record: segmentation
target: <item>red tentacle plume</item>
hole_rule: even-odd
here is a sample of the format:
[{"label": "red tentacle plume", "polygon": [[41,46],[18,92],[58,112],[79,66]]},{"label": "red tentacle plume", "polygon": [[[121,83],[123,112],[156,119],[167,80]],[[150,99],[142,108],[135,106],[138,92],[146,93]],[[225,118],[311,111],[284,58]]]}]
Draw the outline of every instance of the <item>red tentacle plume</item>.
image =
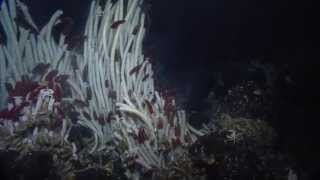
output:
[{"label": "red tentacle plume", "polygon": [[35,89],[39,86],[37,83],[32,81],[28,79],[24,79],[21,81],[17,81],[14,89],[10,83],[5,83],[8,93],[10,97],[20,96],[25,97],[29,92],[34,90]]},{"label": "red tentacle plume", "polygon": [[57,85],[53,88],[54,92],[53,95],[55,99],[55,101],[61,101],[62,97],[62,89],[60,84],[55,84]]},{"label": "red tentacle plume", "polygon": [[172,108],[174,107],[171,99],[169,100],[170,99],[165,99],[164,108],[165,113],[167,114],[174,109]]},{"label": "red tentacle plume", "polygon": [[163,129],[164,127],[164,120],[161,118],[159,118],[157,124],[157,128],[159,129]]},{"label": "red tentacle plume", "polygon": [[172,101],[173,101],[170,97],[170,100],[165,100],[164,111],[166,118],[167,116],[168,122],[171,124],[169,125],[173,125],[173,123],[176,111],[175,106],[174,106]]},{"label": "red tentacle plume", "polygon": [[0,112],[0,119],[7,119],[15,121],[18,121],[20,116],[22,115],[21,112],[23,108],[29,105],[29,104],[25,102],[23,103],[19,106],[14,106],[12,109],[8,110],[10,109],[5,109],[1,111]]},{"label": "red tentacle plume", "polygon": [[144,128],[140,128],[138,131],[138,136],[137,137],[138,143],[142,144],[143,143],[148,139],[147,133],[146,132]]},{"label": "red tentacle plume", "polygon": [[46,75],[45,80],[48,81],[53,81],[53,77],[54,78],[57,76],[58,72],[58,70],[53,70],[51,71]]},{"label": "red tentacle plume", "polygon": [[172,143],[171,141],[173,148],[175,148],[180,145],[182,144],[181,139],[180,138],[179,138],[172,139]]},{"label": "red tentacle plume", "polygon": [[167,116],[168,122],[171,124],[169,125],[173,125],[173,121],[176,113],[176,108],[173,103],[174,98],[175,94],[175,91],[173,90],[165,90],[161,92],[161,96],[163,97],[165,102],[164,105],[164,111],[166,118]]},{"label": "red tentacle plume", "polygon": [[37,85],[39,86],[27,94],[26,99],[28,101],[32,102],[32,103],[36,102],[38,95],[42,89],[46,88],[45,86],[39,85]]},{"label": "red tentacle plume", "polygon": [[[24,107],[28,106],[37,102],[38,96],[42,89],[49,88],[53,90],[53,96],[56,102],[61,101],[62,95],[62,88],[60,83],[62,83],[66,81],[68,77],[67,75],[61,75],[57,76],[59,71],[53,70],[48,72],[50,64],[40,63],[34,67],[32,71],[33,75],[42,77],[45,81],[36,82],[31,80],[27,75],[23,75],[20,81],[17,81],[14,86],[9,83],[5,83],[5,85],[9,95],[8,99],[12,101],[16,97],[22,97],[22,104],[17,104],[13,103],[13,107],[10,109],[5,109],[0,112],[0,118],[14,120],[19,120],[19,117],[23,115],[23,111]],[[54,112],[57,118],[62,120],[65,116],[63,112],[59,107],[60,106],[54,103]]]},{"label": "red tentacle plume", "polygon": [[175,126],[177,127],[174,127],[175,137],[178,138],[181,136],[181,130],[179,126]]},{"label": "red tentacle plume", "polygon": [[141,64],[138,65],[132,68],[129,72],[129,74],[130,76],[136,73],[138,73],[142,66]]},{"label": "red tentacle plume", "polygon": [[151,113],[149,114],[153,114],[154,113],[154,109],[151,103],[147,100],[145,100],[145,102],[149,112]]},{"label": "red tentacle plume", "polygon": [[118,20],[120,21],[116,21],[112,23],[111,28],[114,29],[118,28],[119,26],[120,25],[124,23],[126,21],[124,20]]},{"label": "red tentacle plume", "polygon": [[60,84],[55,82],[53,78],[50,82],[49,80],[48,86],[46,86],[54,91],[53,97],[54,95],[55,101],[60,101],[62,97],[62,89]]},{"label": "red tentacle plume", "polygon": [[174,119],[176,111],[172,110],[173,111],[169,111],[167,115],[167,118],[170,125],[173,126],[174,124]]}]

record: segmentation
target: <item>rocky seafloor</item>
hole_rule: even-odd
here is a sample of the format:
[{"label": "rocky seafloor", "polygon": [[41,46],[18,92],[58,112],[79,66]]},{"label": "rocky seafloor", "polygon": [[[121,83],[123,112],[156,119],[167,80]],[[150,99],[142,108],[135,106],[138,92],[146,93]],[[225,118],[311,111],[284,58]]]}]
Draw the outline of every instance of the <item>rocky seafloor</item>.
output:
[{"label": "rocky seafloor", "polygon": [[[43,118],[36,123],[26,122],[20,125],[18,133],[13,136],[6,136],[6,132],[2,128],[0,141],[1,145],[0,160],[0,180],[27,180],[32,179],[37,180],[70,179],[127,179],[137,170],[143,175],[139,178],[146,179],[256,179],[262,180],[277,179],[288,179],[288,174],[294,166],[292,159],[277,148],[277,135],[270,122],[265,120],[268,107],[264,100],[266,95],[256,91],[258,87],[253,88],[253,82],[247,82],[234,87],[229,92],[222,100],[218,101],[213,97],[208,97],[209,109],[204,112],[194,112],[188,116],[190,122],[200,119],[211,113],[212,117],[205,127],[208,134],[199,138],[196,143],[189,147],[185,155],[178,158],[165,169],[155,169],[145,170],[131,158],[121,159],[121,153],[115,149],[98,153],[90,153],[89,139],[91,134],[79,126],[72,127],[69,138],[80,147],[75,154],[72,145],[63,144],[59,136],[49,135],[43,131],[39,130],[39,134],[30,147],[24,140],[25,134],[33,134],[36,127],[50,129],[51,124]],[[263,118],[258,119],[260,107],[266,108]],[[77,138],[80,134],[83,138]],[[250,91],[251,95],[246,94]],[[84,137],[88,137],[88,141]]]}]

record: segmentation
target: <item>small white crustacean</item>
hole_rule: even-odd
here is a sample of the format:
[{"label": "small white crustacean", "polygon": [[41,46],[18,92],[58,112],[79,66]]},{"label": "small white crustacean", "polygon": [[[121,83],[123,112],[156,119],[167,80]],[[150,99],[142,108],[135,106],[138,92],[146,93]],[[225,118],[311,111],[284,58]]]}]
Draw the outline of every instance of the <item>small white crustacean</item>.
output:
[{"label": "small white crustacean", "polygon": [[55,100],[54,99],[53,95],[54,91],[51,89],[48,88],[40,90],[37,100],[35,108],[32,114],[32,115],[36,115],[39,111],[42,105],[45,103],[48,105],[46,110],[48,111],[52,111],[53,109],[53,105]]},{"label": "small white crustacean", "polygon": [[237,140],[238,141],[240,137],[240,134],[235,131],[237,130],[231,129],[233,130],[229,130],[227,131],[231,133],[225,137],[228,139],[226,140],[230,142],[230,141],[234,143],[235,145]]}]

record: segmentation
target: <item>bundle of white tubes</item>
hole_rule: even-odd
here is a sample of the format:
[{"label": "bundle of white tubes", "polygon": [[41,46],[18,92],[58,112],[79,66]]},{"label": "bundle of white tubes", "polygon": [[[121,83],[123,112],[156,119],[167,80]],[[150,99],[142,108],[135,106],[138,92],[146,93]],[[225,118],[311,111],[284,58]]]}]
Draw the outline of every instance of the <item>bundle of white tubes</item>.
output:
[{"label": "bundle of white tubes", "polygon": [[[61,33],[58,43],[53,39],[52,30],[60,22],[59,18],[62,14],[61,9],[53,14],[47,25],[42,28],[37,34],[16,24],[17,9],[22,12],[27,22],[35,31],[39,29],[32,20],[26,5],[19,0],[6,0],[2,6],[0,13],[0,21],[7,40],[5,44],[0,44],[0,63],[1,73],[0,78],[1,86],[0,106],[4,107],[7,94],[3,82],[9,82],[13,84],[20,79],[23,74],[28,74],[39,63],[50,63],[52,69],[57,69],[59,73],[69,74],[68,83],[72,90],[71,97],[64,97],[69,100],[80,100],[84,102],[88,102],[88,106],[75,108],[80,114],[78,123],[92,131],[93,135],[93,145],[89,152],[93,153],[107,149],[107,142],[113,141],[117,144],[127,144],[126,155],[135,156],[135,161],[147,169],[154,168],[165,168],[168,162],[164,150],[175,150],[189,146],[200,136],[204,135],[204,133],[191,127],[186,120],[185,110],[177,109],[173,98],[168,98],[155,89],[154,84],[152,65],[148,58],[144,56],[142,46],[145,33],[145,13],[142,9],[142,0],[119,0],[115,2],[107,0],[103,7],[96,1],[92,1],[87,21],[84,35],[85,39],[82,52],[74,52],[67,50],[67,46],[64,41],[66,37]],[[73,69],[70,58],[75,58],[79,69]],[[98,116],[104,123],[97,119]],[[75,150],[75,144],[71,144]]]},{"label": "bundle of white tubes", "polygon": [[[8,108],[10,111],[11,105],[7,100],[9,95],[4,84],[6,83],[10,84],[14,87],[17,82],[22,80],[23,75],[31,76],[32,69],[37,65],[41,63],[48,63],[51,65],[49,70],[57,69],[59,73],[56,75],[68,73],[71,67],[70,64],[69,57],[72,52],[67,51],[67,46],[65,43],[65,36],[61,34],[58,42],[55,41],[52,32],[53,28],[60,23],[59,17],[63,14],[61,10],[56,11],[45,26],[39,29],[29,13],[28,8],[21,0],[7,0],[2,3],[0,14],[0,24],[4,34],[0,35],[4,37],[6,41],[0,43],[0,109]],[[54,93],[51,89],[43,90],[39,93],[37,103],[24,108],[23,112],[27,113],[32,112],[32,115],[36,116],[43,102],[44,102],[43,95],[50,98],[49,102],[48,111],[52,111],[53,109],[54,99],[52,95]],[[60,134],[62,140],[67,136],[68,122],[64,121]],[[33,80],[38,82],[43,81],[44,76],[36,76]],[[17,19],[22,18],[28,26],[22,26]],[[36,136],[38,131],[34,131],[33,136]],[[4,119],[0,120],[4,122],[11,120]],[[19,119],[25,119],[27,115],[26,115]],[[15,125],[18,126],[20,122],[16,122]],[[13,98],[22,98],[18,96]]]}]

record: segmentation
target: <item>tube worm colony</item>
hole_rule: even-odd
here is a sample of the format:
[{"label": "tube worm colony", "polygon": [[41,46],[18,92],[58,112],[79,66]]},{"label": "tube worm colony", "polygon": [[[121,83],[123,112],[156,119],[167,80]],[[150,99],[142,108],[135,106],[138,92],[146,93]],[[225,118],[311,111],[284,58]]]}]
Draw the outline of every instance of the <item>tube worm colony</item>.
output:
[{"label": "tube worm colony", "polygon": [[48,143],[56,138],[61,145],[70,147],[76,158],[79,147],[69,139],[70,130],[75,126],[80,125],[90,130],[93,135],[87,153],[109,152],[114,149],[118,150],[123,161],[132,160],[146,170],[155,169],[165,169],[180,157],[187,153],[187,147],[194,143],[198,136],[202,136],[206,132],[192,128],[186,120],[185,111],[176,107],[174,97],[157,91],[154,86],[152,64],[144,55],[142,49],[142,43],[145,33],[145,15],[141,7],[142,0],[128,0],[108,1],[102,6],[96,1],[92,1],[85,29],[83,47],[79,53],[68,48],[65,35],[61,32],[57,42],[52,33],[55,27],[61,23],[60,17],[64,13],[60,10],[56,11],[46,25],[40,29],[32,19],[25,4],[19,0],[6,0],[0,12],[0,20],[5,39],[0,45],[0,107],[4,110],[0,111],[1,129],[7,131],[9,137],[15,137],[22,132],[21,139],[18,144],[22,147],[27,146],[31,148],[39,145],[39,137],[43,137]]}]

